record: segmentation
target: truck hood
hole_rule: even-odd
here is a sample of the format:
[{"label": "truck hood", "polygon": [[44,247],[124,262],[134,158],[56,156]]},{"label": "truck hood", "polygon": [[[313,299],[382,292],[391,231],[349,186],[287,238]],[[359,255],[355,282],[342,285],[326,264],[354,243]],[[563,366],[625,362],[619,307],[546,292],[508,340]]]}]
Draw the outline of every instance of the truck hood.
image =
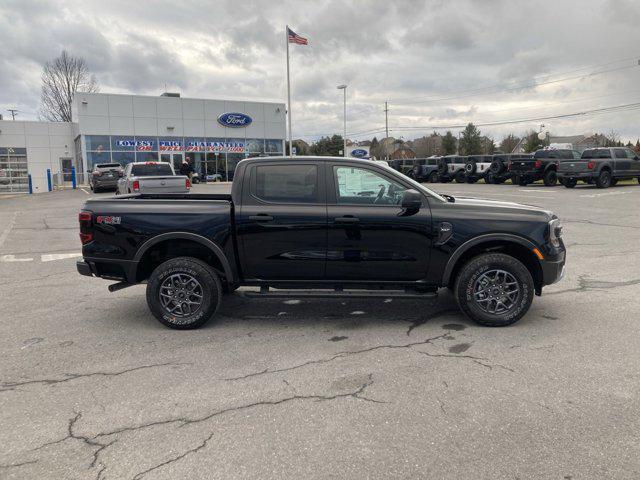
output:
[{"label": "truck hood", "polygon": [[491,200],[463,197],[455,197],[455,201],[452,205],[456,205],[467,210],[477,210],[482,211],[493,210],[497,213],[520,215],[539,216],[546,221],[551,220],[554,216],[553,212],[535,206],[510,202]]}]

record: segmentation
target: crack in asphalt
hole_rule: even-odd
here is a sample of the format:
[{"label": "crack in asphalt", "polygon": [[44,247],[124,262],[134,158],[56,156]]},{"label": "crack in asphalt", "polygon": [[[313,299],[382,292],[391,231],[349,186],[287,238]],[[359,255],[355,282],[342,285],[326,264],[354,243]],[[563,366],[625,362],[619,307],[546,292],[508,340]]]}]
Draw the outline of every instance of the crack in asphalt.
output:
[{"label": "crack in asphalt", "polygon": [[594,280],[587,279],[588,275],[578,275],[578,286],[579,287],[546,293],[545,295],[554,295],[572,292],[585,292],[595,290],[603,290],[612,289],[635,285],[640,284],[640,279],[633,279],[625,281],[607,281],[594,279]]},{"label": "crack in asphalt", "polygon": [[[244,405],[219,410],[203,417],[192,419],[175,419],[170,422],[177,423],[181,423],[179,427],[207,421],[213,418],[226,413],[240,411],[260,406],[269,406],[280,405],[298,400],[303,400],[328,401],[343,398],[350,397],[377,403],[389,403],[375,400],[363,396],[366,389],[374,383],[373,378],[373,374],[370,373],[366,382],[354,391],[340,394],[330,395],[295,395],[277,400],[266,400]],[[213,438],[214,434],[213,432],[196,447],[188,450],[172,459],[168,460],[135,475],[132,480],[138,480],[150,472],[167,465],[179,461],[187,456],[200,450],[206,447],[207,443]],[[121,429],[115,433],[120,433],[124,431],[136,430],[157,424],[155,421],[151,424],[147,424],[125,430]],[[108,433],[100,434],[96,437],[113,435],[114,433]]]},{"label": "crack in asphalt", "polygon": [[467,359],[473,360],[471,361],[491,370],[495,367],[500,368],[515,373],[515,370],[509,367],[505,366],[501,364],[489,363],[482,363],[485,362],[489,362],[490,360],[486,358],[469,355],[447,354],[436,354],[418,350],[418,353],[431,357],[456,358]]},{"label": "crack in asphalt", "polygon": [[607,223],[599,222],[594,221],[585,219],[579,219],[573,220],[563,219],[562,222],[565,223],[580,223],[592,225],[612,227],[625,228],[640,229],[640,226],[632,225],[624,225]]},{"label": "crack in asphalt", "polygon": [[[374,383],[373,378],[373,374],[369,374],[367,381],[354,391],[340,394],[330,395],[294,395],[276,400],[265,400],[239,406],[226,408],[195,419],[181,417],[170,419],[155,421],[129,427],[123,427],[109,431],[99,433],[91,438],[95,439],[156,426],[178,423],[180,427],[205,422],[213,418],[226,413],[237,411],[241,411],[259,406],[273,406],[287,403],[298,400],[306,400],[325,401],[349,397],[356,398],[360,400],[370,401],[374,400],[363,395],[366,389]],[[375,401],[377,403],[381,401]]]},{"label": "crack in asphalt", "polygon": [[[34,451],[39,450],[48,446],[57,445],[71,439],[80,441],[94,450],[92,454],[92,458],[90,463],[88,469],[93,469],[98,463],[100,454],[107,448],[117,442],[117,439],[107,443],[102,443],[97,441],[93,438],[86,436],[77,434],[74,430],[75,425],[82,417],[82,412],[76,412],[74,417],[70,418],[67,425],[67,432],[65,436],[57,440],[47,442],[32,450]],[[102,468],[98,472],[96,479],[100,479],[102,474],[106,469],[105,465],[101,464]]]},{"label": "crack in asphalt", "polygon": [[206,447],[207,443],[214,437],[215,432],[212,432],[209,436],[205,438],[201,444],[194,448],[188,450],[172,459],[168,460],[146,470],[138,473],[133,477],[133,480],[139,480],[147,474],[153,471],[175,462],[179,461],[189,455],[197,452],[202,449]]},{"label": "crack in asphalt", "polygon": [[18,468],[19,467],[27,465],[32,464],[38,463],[38,460],[34,460],[30,461],[27,461],[19,463],[11,464],[0,464],[0,469]]},{"label": "crack in asphalt", "polygon": [[351,351],[344,351],[327,358],[312,360],[299,364],[288,367],[270,369],[270,368],[235,377],[231,377],[220,379],[226,381],[236,381],[268,374],[280,373],[294,370],[311,365],[322,364],[328,363],[341,358],[367,353],[381,349],[388,349],[411,348],[415,346],[428,344],[439,339],[446,339],[450,338],[449,332],[437,336],[428,338],[425,340],[398,345],[394,344],[378,345],[364,349]]},{"label": "crack in asphalt", "polygon": [[410,336],[411,332],[416,328],[427,323],[428,321],[437,319],[438,318],[460,313],[460,310],[454,309],[445,309],[438,311],[427,317],[414,320],[408,328],[406,332],[406,336]]},{"label": "crack in asphalt", "polygon": [[12,390],[16,387],[38,384],[47,385],[51,385],[68,382],[74,380],[96,376],[107,377],[117,376],[136,371],[145,369],[168,366],[190,365],[190,363],[160,363],[156,364],[144,365],[115,372],[92,372],[81,374],[71,373],[63,374],[67,377],[60,379],[49,379],[31,380],[20,382],[3,382],[0,385],[0,392],[8,390]]}]

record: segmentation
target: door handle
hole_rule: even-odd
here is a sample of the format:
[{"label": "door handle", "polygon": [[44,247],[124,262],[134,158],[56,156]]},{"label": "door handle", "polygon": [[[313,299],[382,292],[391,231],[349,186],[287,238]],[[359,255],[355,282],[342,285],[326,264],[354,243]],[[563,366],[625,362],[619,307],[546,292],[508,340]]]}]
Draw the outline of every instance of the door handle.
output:
[{"label": "door handle", "polygon": [[348,216],[344,216],[342,217],[338,217],[334,218],[334,222],[337,223],[346,223],[351,224],[360,222],[358,217]]},{"label": "door handle", "polygon": [[248,216],[249,220],[261,222],[272,221],[274,220],[274,217],[270,215],[264,214],[257,214],[259,215],[254,215]]}]

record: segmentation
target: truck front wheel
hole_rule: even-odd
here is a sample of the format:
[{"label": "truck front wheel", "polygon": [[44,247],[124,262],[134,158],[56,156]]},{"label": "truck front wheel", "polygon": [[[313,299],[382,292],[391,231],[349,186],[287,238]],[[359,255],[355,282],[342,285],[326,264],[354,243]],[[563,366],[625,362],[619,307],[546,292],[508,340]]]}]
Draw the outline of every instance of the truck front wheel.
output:
[{"label": "truck front wheel", "polygon": [[454,293],[458,304],[461,310],[476,323],[486,326],[505,326],[515,323],[526,314],[532,302],[534,294],[534,283],[530,272],[520,261],[509,255],[498,253],[486,253],[473,258],[464,265],[457,276],[454,289]]},{"label": "truck front wheel", "polygon": [[175,329],[191,329],[200,327],[210,319],[216,312],[220,304],[222,296],[222,288],[216,272],[205,262],[191,257],[178,257],[166,261],[160,265],[152,272],[147,285],[146,295],[148,306],[155,317],[166,326]]},{"label": "truck front wheel", "polygon": [[550,169],[544,174],[543,181],[545,186],[555,186],[557,182],[557,174],[555,170],[551,169]]}]

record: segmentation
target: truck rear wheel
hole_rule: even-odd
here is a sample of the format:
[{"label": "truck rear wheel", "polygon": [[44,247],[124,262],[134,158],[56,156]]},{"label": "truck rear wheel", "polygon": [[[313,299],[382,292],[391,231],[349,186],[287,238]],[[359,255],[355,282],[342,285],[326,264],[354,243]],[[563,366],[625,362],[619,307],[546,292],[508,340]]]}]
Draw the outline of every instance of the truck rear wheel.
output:
[{"label": "truck rear wheel", "polygon": [[543,180],[545,186],[555,186],[557,182],[557,174],[555,170],[551,169],[546,172],[545,172]]},{"label": "truck rear wheel", "polygon": [[534,283],[530,272],[520,261],[509,255],[498,253],[487,253],[473,258],[464,265],[457,276],[454,289],[454,293],[460,309],[471,319],[478,324],[486,326],[505,326],[515,323],[526,314],[532,302],[534,294]]},{"label": "truck rear wheel", "polygon": [[160,265],[152,272],[147,285],[146,295],[148,306],[155,317],[166,326],[175,329],[191,329],[200,327],[210,319],[216,312],[220,304],[222,296],[222,288],[216,272],[205,262],[191,257],[178,257],[166,261]]},{"label": "truck rear wheel", "polygon": [[458,170],[455,175],[454,178],[457,184],[458,183],[466,183],[466,175],[464,171],[465,170]]},{"label": "truck rear wheel", "polygon": [[433,171],[429,176],[429,183],[437,183],[439,179],[438,173],[435,171]]},{"label": "truck rear wheel", "polygon": [[610,170],[602,169],[595,181],[597,188],[607,188],[612,185],[611,184],[611,179],[612,179]]}]

